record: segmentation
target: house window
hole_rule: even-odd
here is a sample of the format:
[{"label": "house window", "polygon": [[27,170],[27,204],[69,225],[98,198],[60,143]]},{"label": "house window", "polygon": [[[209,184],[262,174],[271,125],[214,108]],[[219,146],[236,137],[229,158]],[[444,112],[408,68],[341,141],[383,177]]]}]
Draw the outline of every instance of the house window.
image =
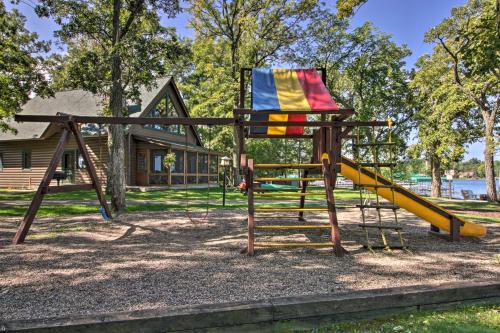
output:
[{"label": "house window", "polygon": [[31,151],[22,151],[22,169],[28,170],[31,169]]},{"label": "house window", "polygon": [[[149,112],[148,117],[155,118],[175,118],[179,117],[179,114],[173,103],[171,99],[167,94],[155,107],[152,111]],[[146,129],[147,128],[164,131],[172,134],[181,135],[185,134],[184,125],[165,125],[155,124],[153,125],[145,125]]]},{"label": "house window", "polygon": [[172,152],[175,156],[175,161],[172,166],[171,168],[171,172],[174,173],[184,173],[184,151],[176,150],[172,150]]},{"label": "house window", "polygon": [[144,153],[138,153],[137,156],[137,171],[140,172],[146,172],[146,157]]},{"label": "house window", "polygon": [[76,166],[77,169],[85,169],[86,167],[85,161],[83,156],[81,152],[79,151],[77,151],[77,155]]},{"label": "house window", "polygon": [[0,171],[3,171],[3,166],[4,164],[3,159],[4,161],[3,154],[3,153],[0,153]]},{"label": "house window", "polygon": [[209,169],[210,167],[210,173],[213,174],[217,174],[218,172],[218,156],[216,155],[210,155],[210,164]]},{"label": "house window", "polygon": [[187,173],[191,174],[195,174],[197,171],[197,163],[196,165],[197,159],[196,157],[197,153],[195,152],[187,152]]},{"label": "house window", "polygon": [[171,178],[171,184],[173,185],[184,184],[184,176],[182,175],[172,175]]},{"label": "house window", "polygon": [[198,172],[201,174],[207,174],[208,172],[208,155],[206,154],[199,154],[198,157]]},{"label": "house window", "polygon": [[166,172],[164,164],[165,151],[163,150],[152,150],[151,152],[151,156],[150,171],[153,173],[164,173]]}]

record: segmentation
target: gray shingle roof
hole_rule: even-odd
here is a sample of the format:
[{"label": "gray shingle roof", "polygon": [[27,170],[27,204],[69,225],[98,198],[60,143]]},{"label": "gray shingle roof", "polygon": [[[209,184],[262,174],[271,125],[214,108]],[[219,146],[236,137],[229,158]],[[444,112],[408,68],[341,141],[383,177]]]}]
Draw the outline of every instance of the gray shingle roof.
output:
[{"label": "gray shingle roof", "polygon": [[[55,93],[54,97],[47,98],[35,97],[26,103],[19,114],[26,115],[56,115],[59,113],[84,116],[96,116],[102,114],[103,106],[101,98],[89,92],[81,90],[70,90]],[[17,129],[17,134],[10,132],[0,133],[0,141],[38,139],[43,137],[50,125],[49,123],[18,123],[12,120],[8,122],[11,127]],[[130,117],[139,117],[158,94],[169,82],[170,78],[157,79],[157,85],[149,91],[145,88],[141,88],[141,99],[140,108],[141,112],[132,113]]]}]

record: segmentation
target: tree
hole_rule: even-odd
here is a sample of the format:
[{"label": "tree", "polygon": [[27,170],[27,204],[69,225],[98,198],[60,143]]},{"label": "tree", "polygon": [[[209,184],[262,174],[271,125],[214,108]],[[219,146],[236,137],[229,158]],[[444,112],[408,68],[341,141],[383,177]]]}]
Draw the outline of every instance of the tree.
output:
[{"label": "tree", "polygon": [[[160,26],[159,13],[162,12],[169,16],[175,15],[179,10],[178,0],[96,0],[84,1],[62,0],[42,0],[35,10],[41,16],[52,16],[60,27],[56,34],[68,47],[68,56],[65,70],[68,78],[74,85],[104,97],[107,105],[107,113],[116,117],[127,115],[126,100],[138,101],[139,89],[143,85],[149,88],[154,86],[157,77],[165,75],[164,61],[170,52],[175,52],[176,38],[173,30]],[[118,216],[125,208],[125,168],[124,129],[122,125],[109,125],[108,130],[109,161],[108,166],[108,189],[111,195],[111,205]]]},{"label": "tree", "polygon": [[410,154],[417,159],[423,155],[430,163],[432,180],[431,191],[431,197],[441,197],[441,177],[445,168],[449,168],[453,162],[460,160],[465,152],[464,145],[471,136],[469,120],[467,116],[469,109],[473,106],[464,95],[453,83],[453,74],[448,65],[447,56],[440,48],[436,48],[432,56],[424,55],[417,60],[416,67],[416,72],[411,83],[417,101],[418,111],[415,115],[418,128],[418,142],[410,148]]},{"label": "tree", "polygon": [[31,93],[43,96],[50,95],[51,92],[44,74],[45,66],[44,60],[40,53],[49,51],[49,44],[38,40],[37,34],[29,32],[25,27],[25,18],[17,10],[7,11],[3,1],[0,2],[0,47],[1,51],[0,56],[0,130],[4,131],[12,130],[5,120],[21,110],[22,105],[27,102]]},{"label": "tree", "polygon": [[349,17],[353,15],[355,10],[368,1],[366,0],[337,0],[336,2],[337,14],[339,18],[345,18]]},{"label": "tree", "polygon": [[[292,50],[289,60],[305,67],[317,66],[326,68],[328,73],[327,84],[333,98],[344,107],[355,109],[357,119],[362,120],[383,119],[391,118],[394,123],[393,136],[402,152],[406,147],[404,138],[408,136],[412,128],[412,117],[414,110],[411,90],[408,85],[410,78],[410,72],[405,69],[404,58],[411,53],[405,45],[400,46],[391,41],[391,37],[378,31],[368,22],[350,32],[348,21],[338,19],[335,14],[325,10],[320,12],[307,28],[308,39],[303,41]],[[386,139],[387,131],[379,131],[376,138],[381,141]],[[369,132],[365,134],[370,136]]]},{"label": "tree", "polygon": [[[195,30],[195,37],[193,48],[195,71],[183,88],[189,100],[193,115],[204,116],[232,117],[232,109],[238,105],[239,75],[241,67],[259,67],[266,66],[280,58],[283,51],[302,37],[302,22],[307,21],[317,4],[317,0],[231,0],[191,0],[189,10],[192,15],[190,23]],[[238,164],[238,150],[236,132],[225,129],[216,134],[214,146],[219,146],[225,150],[231,150],[233,154],[233,163]],[[234,180],[238,178],[236,167]]]},{"label": "tree", "polygon": [[465,6],[452,9],[451,16],[427,32],[425,38],[426,42],[436,43],[446,54],[453,70],[453,82],[468,99],[474,103],[475,107],[470,109],[471,113],[470,117],[477,117],[482,119],[483,136],[485,143],[484,157],[487,192],[488,199],[492,201],[498,201],[498,196],[495,184],[494,155],[495,144],[494,132],[500,116],[500,58],[498,54],[500,47],[500,37],[497,22],[496,4],[494,0],[469,0]]}]

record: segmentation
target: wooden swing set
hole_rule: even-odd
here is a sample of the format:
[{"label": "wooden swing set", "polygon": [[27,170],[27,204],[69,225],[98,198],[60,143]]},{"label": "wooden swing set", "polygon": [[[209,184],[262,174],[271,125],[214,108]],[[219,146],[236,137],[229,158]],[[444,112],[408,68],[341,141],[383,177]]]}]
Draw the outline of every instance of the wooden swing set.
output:
[{"label": "wooden swing set", "polygon": [[[59,115],[55,116],[35,115],[16,115],[15,120],[19,122],[49,122],[61,126],[62,133],[49,165],[42,179],[20,226],[12,241],[13,245],[23,243],[45,195],[54,193],[94,189],[101,206],[103,216],[112,217],[111,212],[105,198],[93,164],[79,129],[81,124],[114,125],[205,125],[209,126],[219,125],[236,127],[239,157],[238,166],[247,183],[248,211],[248,240],[246,251],[248,255],[253,255],[256,247],[288,247],[301,246],[332,247],[336,256],[342,256],[346,251],[342,246],[333,191],[343,158],[341,153],[343,140],[352,139],[351,130],[361,126],[388,126],[388,121],[348,121],[347,119],[355,114],[354,110],[337,108],[328,110],[260,110],[258,114],[270,118],[271,114],[290,115],[320,115],[318,120],[289,120],[256,119],[251,117],[256,114],[254,108],[245,108],[246,75],[253,69],[244,67],[240,73],[240,91],[239,106],[233,110],[233,118],[143,118]],[[312,139],[313,153],[308,163],[290,163],[258,164],[246,154],[246,140],[250,138],[255,139],[270,138]],[[298,206],[282,208],[257,208],[255,200],[259,198],[270,198],[279,194],[258,187],[254,182],[274,181],[278,179],[271,177],[258,177],[256,171],[294,169],[301,170],[302,174],[300,178],[289,178],[302,182],[299,192],[278,195],[293,199],[299,199]],[[91,183],[79,185],[49,186],[62,155],[70,134],[74,135],[90,176]],[[330,230],[330,241],[319,243],[264,243],[255,241],[255,230],[309,229],[318,228]],[[299,221],[305,221],[303,213],[323,211],[328,213],[328,223],[320,225],[260,225],[256,222],[267,217],[266,213],[276,213],[281,214],[285,212],[298,213],[297,217]],[[315,128],[311,134],[253,134],[251,128],[260,126],[310,127]],[[305,197],[326,195],[327,206],[320,208],[305,208]],[[325,192],[308,193],[308,182],[317,180],[324,181]],[[326,85],[326,70],[319,67],[322,83]]]}]

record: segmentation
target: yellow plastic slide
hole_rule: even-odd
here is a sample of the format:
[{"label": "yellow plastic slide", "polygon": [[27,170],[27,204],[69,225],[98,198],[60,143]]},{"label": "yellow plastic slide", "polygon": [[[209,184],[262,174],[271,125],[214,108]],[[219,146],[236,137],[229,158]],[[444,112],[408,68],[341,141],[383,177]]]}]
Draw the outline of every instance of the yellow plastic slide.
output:
[{"label": "yellow plastic slide", "polygon": [[[413,192],[396,185],[394,193],[394,201],[391,188],[385,188],[381,187],[377,188],[378,194],[384,198],[392,202],[397,206],[402,208],[416,215],[442,230],[450,231],[450,218],[453,217],[464,223],[460,228],[460,236],[475,236],[480,237],[486,235],[486,228],[481,225],[466,221],[458,217],[446,210],[419,196]],[[341,165],[341,174],[350,179],[356,184],[393,185],[389,180],[377,174],[375,180],[375,173],[373,170],[361,167],[361,176],[358,170],[358,166],[354,161],[342,156]],[[375,188],[367,187],[368,190],[375,192]]]}]

